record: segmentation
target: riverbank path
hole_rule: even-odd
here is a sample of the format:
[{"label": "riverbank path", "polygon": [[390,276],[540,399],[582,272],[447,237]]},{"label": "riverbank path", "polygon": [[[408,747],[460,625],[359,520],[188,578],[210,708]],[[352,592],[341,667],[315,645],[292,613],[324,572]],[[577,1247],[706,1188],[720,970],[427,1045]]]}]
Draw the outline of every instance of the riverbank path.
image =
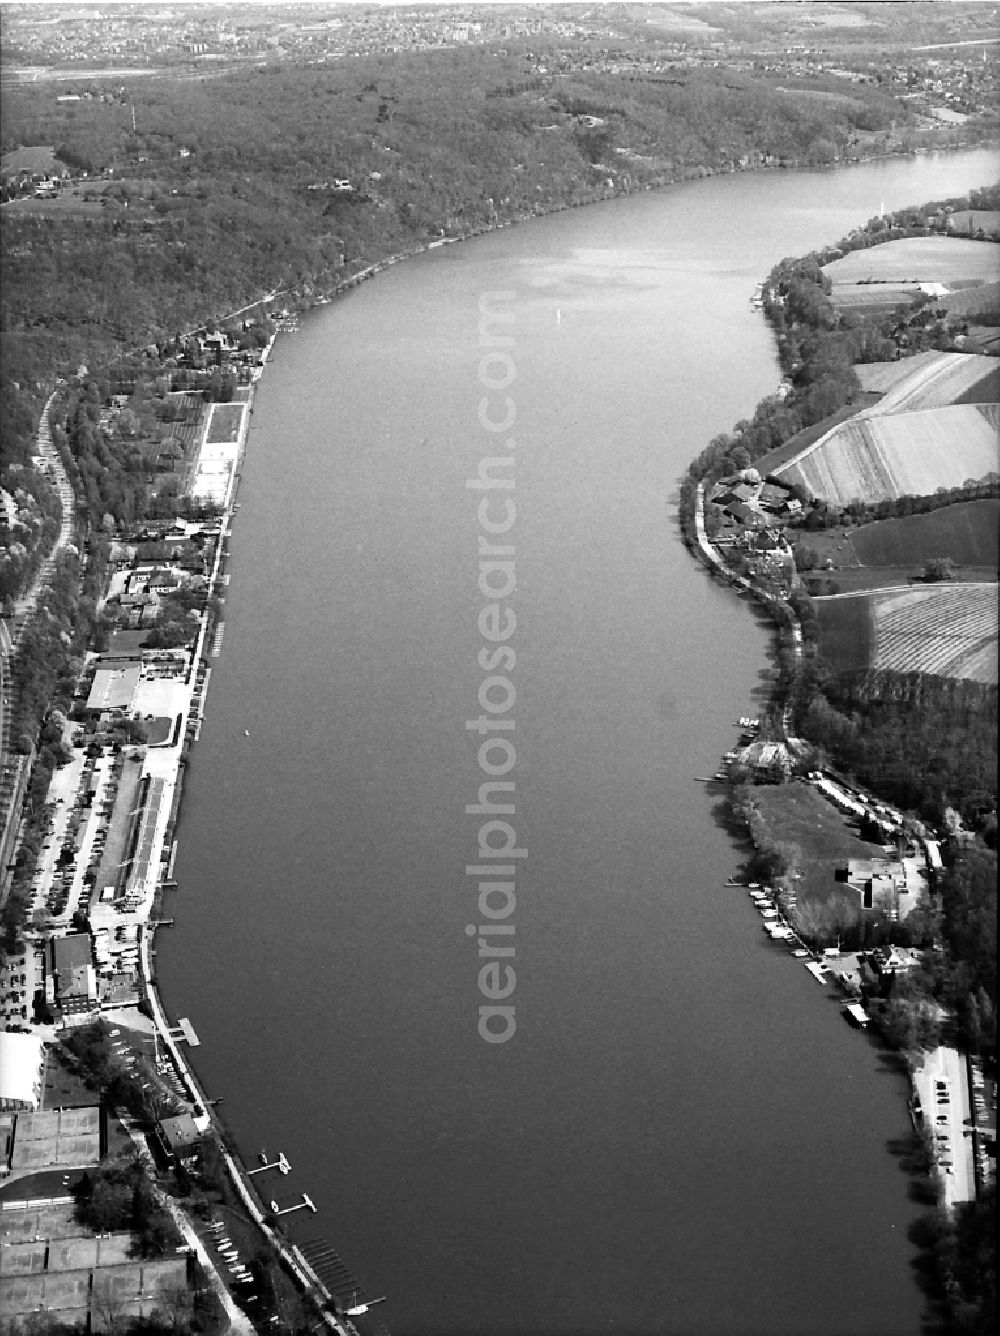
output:
[{"label": "riverbank path", "polygon": [[[803,660],[803,638],[801,624],[793,607],[786,601],[756,586],[752,581],[730,569],[722,559],[716,548],[708,538],[705,523],[705,496],[704,481],[698,481],[694,513],[696,537],[699,549],[709,565],[730,583],[779,610],[781,616],[787,618],[790,628],[795,671],[797,675]],[[780,725],[782,738],[791,751],[800,755],[808,750],[808,744],[791,733],[792,717],[791,688],[782,710]]]},{"label": "riverbank path", "polygon": [[3,827],[0,842],[6,847],[7,825],[15,817],[10,797],[17,789],[25,758],[13,755],[11,747],[13,708],[11,669],[26,627],[30,623],[46,586],[54,573],[56,561],[61,551],[67,547],[73,535],[76,517],[73,493],[60,457],[52,442],[49,415],[58,391],[53,391],[42,410],[37,437],[38,453],[45,461],[60,500],[61,510],[60,527],[54,543],[28,589],[17,599],[11,617],[0,620],[0,823]]},{"label": "riverbank path", "polygon": [[[169,1213],[179,1232],[200,1263],[210,1285],[225,1313],[228,1323],[228,1331],[240,1336],[254,1336],[255,1329],[247,1316],[234,1301],[205,1246],[183,1208],[168,1194],[158,1188],[154,1188],[159,1205]],[[156,1164],[144,1136],[136,1126],[135,1122],[124,1108],[117,1107],[115,1113],[131,1140],[151,1180],[155,1183],[157,1171]]]}]

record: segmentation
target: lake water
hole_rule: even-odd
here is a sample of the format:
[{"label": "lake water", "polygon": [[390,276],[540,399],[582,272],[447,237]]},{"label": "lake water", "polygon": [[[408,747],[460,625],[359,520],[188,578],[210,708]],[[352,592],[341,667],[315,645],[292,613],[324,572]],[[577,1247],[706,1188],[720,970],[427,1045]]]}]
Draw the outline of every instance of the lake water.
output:
[{"label": "lake water", "polygon": [[[290,1216],[294,1238],[326,1237],[385,1305],[376,1311],[395,1336],[611,1332],[717,1336],[917,1333],[923,1308],[906,1231],[918,1212],[887,1142],[908,1130],[904,1085],[803,968],[767,941],[747,897],[723,886],[739,859],[702,784],[734,737],[732,721],[762,703],[771,635],[749,606],[712,582],[679,542],[674,495],[688,461],[779,383],[772,337],[748,297],[776,260],[834,241],[877,211],[953,194],[996,177],[991,153],[885,162],[832,173],[727,176],[561,214],[417,257],[308,317],[300,334],[281,338],[258,394],[233,541],[225,641],[184,793],[173,931],[157,941],[166,1006],[190,1017],[202,1040],[196,1063],[245,1157],[283,1149],[294,1171],[273,1185],[283,1204],[308,1190],[320,1214]],[[513,721],[516,843],[516,1033],[502,1045],[480,1039],[476,885],[479,767],[480,663],[477,503],[487,495],[494,520],[514,497],[516,569]],[[513,342],[485,364],[480,299],[509,292]],[[512,439],[514,490],[469,490],[483,455],[507,454]],[[493,421],[517,413],[510,431],[493,436],[478,421],[484,394]]]}]

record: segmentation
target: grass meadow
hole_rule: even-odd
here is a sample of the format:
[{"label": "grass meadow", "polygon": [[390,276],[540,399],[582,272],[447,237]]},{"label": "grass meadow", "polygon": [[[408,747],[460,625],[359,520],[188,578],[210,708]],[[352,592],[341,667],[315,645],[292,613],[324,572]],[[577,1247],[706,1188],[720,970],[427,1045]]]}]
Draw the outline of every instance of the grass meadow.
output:
[{"label": "grass meadow", "polygon": [[819,624],[819,646],[821,655],[835,672],[863,671],[870,666],[873,640],[870,596],[866,594],[857,594],[818,599],[814,604]]}]

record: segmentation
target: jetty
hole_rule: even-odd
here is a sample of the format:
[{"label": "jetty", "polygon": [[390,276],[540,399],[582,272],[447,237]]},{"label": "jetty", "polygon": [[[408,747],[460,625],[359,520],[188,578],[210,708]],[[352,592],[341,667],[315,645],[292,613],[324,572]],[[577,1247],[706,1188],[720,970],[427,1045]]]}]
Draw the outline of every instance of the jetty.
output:
[{"label": "jetty", "polygon": [[307,1194],[303,1192],[301,1201],[285,1208],[279,1208],[277,1202],[273,1200],[269,1203],[270,1208],[275,1216],[281,1216],[289,1214],[299,1210],[307,1209],[315,1214],[317,1210],[315,1205]]},{"label": "jetty", "polygon": [[259,1157],[262,1163],[256,1168],[247,1172],[247,1177],[252,1177],[271,1169],[277,1169],[282,1175],[286,1175],[291,1171],[291,1166],[284,1153],[279,1151],[277,1159],[268,1162],[266,1150],[262,1150]]},{"label": "jetty", "polygon": [[190,1047],[200,1047],[200,1041],[189,1019],[184,1017],[178,1019],[177,1023],[168,1030],[169,1037],[176,1042],[183,1040]]}]

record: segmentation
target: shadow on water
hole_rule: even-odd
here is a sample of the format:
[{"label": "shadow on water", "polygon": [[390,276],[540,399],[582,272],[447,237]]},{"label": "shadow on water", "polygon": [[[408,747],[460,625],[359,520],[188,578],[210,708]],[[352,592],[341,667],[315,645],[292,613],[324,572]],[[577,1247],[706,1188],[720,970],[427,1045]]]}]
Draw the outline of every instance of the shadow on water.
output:
[{"label": "shadow on water", "polygon": [[880,1066],[888,1073],[895,1075],[902,1075],[909,1078],[909,1070],[904,1055],[890,1046],[885,1040],[873,1034],[872,1038],[877,1050],[877,1060]]},{"label": "shadow on water", "polygon": [[719,828],[723,830],[736,847],[736,852],[743,856],[743,860],[747,859],[754,853],[754,846],[747,833],[746,823],[732,812],[728,796],[728,785],[722,782],[706,784],[706,790],[713,799],[710,811],[711,818]]},{"label": "shadow on water", "polygon": [[918,1285],[928,1302],[930,1311],[922,1319],[921,1330],[927,1336],[936,1336],[948,1329],[941,1307],[943,1296],[936,1254],[942,1235],[942,1218],[940,1212],[939,1190],[932,1176],[931,1154],[919,1131],[913,1130],[903,1136],[886,1140],[886,1148],[890,1156],[897,1160],[900,1170],[909,1176],[908,1199],[927,1209],[912,1221],[907,1230],[907,1238],[916,1250],[910,1264]]}]

